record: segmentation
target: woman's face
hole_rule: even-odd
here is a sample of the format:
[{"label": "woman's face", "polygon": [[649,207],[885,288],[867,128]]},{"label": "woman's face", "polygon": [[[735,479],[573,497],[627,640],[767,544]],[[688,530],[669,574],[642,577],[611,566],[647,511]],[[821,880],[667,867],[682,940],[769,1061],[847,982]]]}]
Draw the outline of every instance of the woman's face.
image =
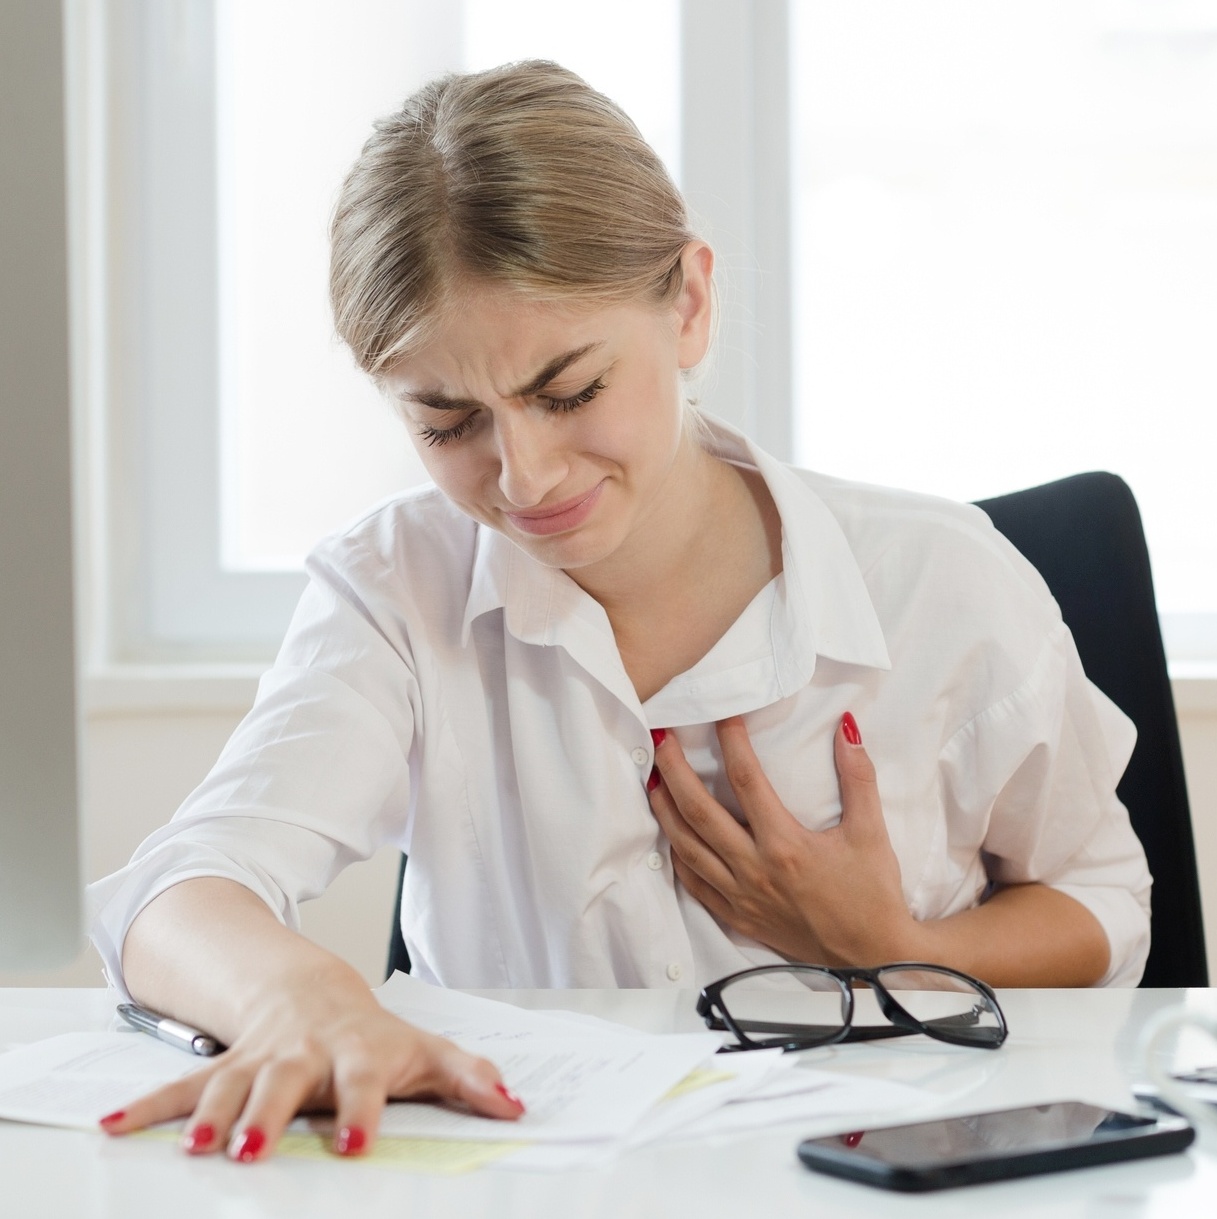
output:
[{"label": "woman's face", "polygon": [[475,286],[428,345],[393,368],[383,382],[404,417],[429,475],[454,504],[474,519],[502,533],[543,564],[564,569],[587,568],[644,541],[649,530],[662,528],[665,506],[681,493],[682,458],[691,448],[683,426],[682,370],[694,366],[705,354],[709,332],[709,249],[696,243],[686,251],[685,287],[676,303],[662,308],[644,304],[586,307],[532,302],[507,289]]}]

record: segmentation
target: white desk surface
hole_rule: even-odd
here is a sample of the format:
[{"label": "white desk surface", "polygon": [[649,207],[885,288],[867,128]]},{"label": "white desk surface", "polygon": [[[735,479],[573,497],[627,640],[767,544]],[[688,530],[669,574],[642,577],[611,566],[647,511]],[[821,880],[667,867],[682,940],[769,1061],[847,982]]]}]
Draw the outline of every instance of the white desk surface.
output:
[{"label": "white desk surface", "polygon": [[[0,1122],[0,1216],[148,1219],[386,1216],[403,1219],[482,1216],[517,1217],[627,1216],[631,1219],[750,1219],[754,1216],[916,1216],[977,1219],[1036,1211],[1037,1219],[1143,1219],[1217,1214],[1217,1130],[1182,1155],[917,1196],[898,1195],[813,1174],[801,1166],[793,1151],[799,1138],[826,1130],[787,1126],[744,1137],[643,1148],[594,1169],[552,1175],[494,1168],[457,1177],[421,1175],[349,1161],[274,1160],[247,1167],[216,1157],[189,1158],[164,1143]],[[1000,994],[1012,1035],[997,1053],[940,1046],[921,1038],[811,1051],[808,1064],[892,1076],[941,1092],[943,1114],[1060,1099],[1080,1099],[1129,1108],[1137,1033],[1152,1010],[1182,1002],[1217,1010],[1217,992],[1150,991],[1007,991]],[[108,1028],[112,1013],[104,990],[0,989],[0,1047],[8,1048],[62,1032]],[[692,991],[478,992],[528,1007],[580,1009],[651,1031],[700,1029]]]}]

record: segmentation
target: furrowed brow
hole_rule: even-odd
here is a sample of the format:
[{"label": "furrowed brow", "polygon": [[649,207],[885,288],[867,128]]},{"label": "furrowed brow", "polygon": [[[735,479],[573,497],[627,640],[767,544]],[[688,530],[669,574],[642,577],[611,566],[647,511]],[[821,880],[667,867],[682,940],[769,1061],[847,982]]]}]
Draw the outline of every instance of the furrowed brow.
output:
[{"label": "furrowed brow", "polygon": [[[515,397],[527,397],[537,393],[557,377],[571,365],[593,350],[603,345],[602,341],[595,341],[557,356],[546,365],[525,385],[515,391]],[[407,391],[400,394],[400,398],[407,401],[413,401],[440,411],[453,411],[475,409],[483,405],[479,401],[467,398],[453,397],[438,390],[422,390],[417,392]]]},{"label": "furrowed brow", "polygon": [[601,341],[589,343],[558,356],[539,371],[537,375],[524,386],[516,391],[516,397],[526,397],[537,393],[563,372],[567,368],[588,353],[602,345]]},{"label": "furrowed brow", "polygon": [[404,391],[398,395],[401,400],[416,402],[439,411],[452,411],[472,409],[482,406],[480,402],[470,399],[449,397],[440,391],[420,391],[416,392]]}]

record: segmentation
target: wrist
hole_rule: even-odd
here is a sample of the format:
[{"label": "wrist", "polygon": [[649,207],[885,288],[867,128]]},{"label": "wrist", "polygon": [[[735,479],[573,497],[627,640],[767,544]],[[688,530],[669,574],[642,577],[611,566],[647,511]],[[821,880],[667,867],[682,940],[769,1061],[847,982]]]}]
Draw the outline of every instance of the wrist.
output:
[{"label": "wrist", "polygon": [[945,949],[936,920],[920,921],[910,913],[899,929],[891,945],[892,952],[887,959],[893,961],[909,961],[933,964],[948,964],[944,958]]},{"label": "wrist", "polygon": [[277,929],[278,951],[273,954],[266,952],[258,954],[268,963],[273,959],[274,965],[262,972],[256,984],[244,991],[237,1013],[237,1029],[245,1029],[265,1019],[289,1020],[305,1011],[313,1012],[313,1018],[325,1020],[342,1017],[353,1010],[379,1006],[366,981],[349,963],[296,932],[279,925]]},{"label": "wrist", "polygon": [[841,967],[870,967],[904,961],[936,962],[941,950],[932,924],[919,922],[902,903],[869,919],[864,927],[819,929],[811,928],[808,933],[808,942],[814,945],[813,954],[798,959]]}]

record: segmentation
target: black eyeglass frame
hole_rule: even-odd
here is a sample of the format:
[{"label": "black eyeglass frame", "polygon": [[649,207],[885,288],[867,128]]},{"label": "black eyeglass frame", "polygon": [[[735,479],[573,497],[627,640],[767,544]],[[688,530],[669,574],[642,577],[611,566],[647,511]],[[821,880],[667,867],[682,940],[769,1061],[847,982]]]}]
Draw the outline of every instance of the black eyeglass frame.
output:
[{"label": "black eyeglass frame", "polygon": [[[979,979],[945,966],[921,962],[898,962],[871,968],[836,968],[801,964],[761,966],[733,973],[704,987],[697,1000],[697,1012],[711,1030],[732,1032],[739,1045],[722,1047],[724,1052],[779,1048],[788,1052],[841,1043],[923,1034],[947,1043],[982,1049],[998,1049],[1008,1037],[1008,1026],[993,989]],[[722,1000],[722,991],[740,978],[783,973],[807,973],[828,976],[838,983],[844,1002],[843,1026],[826,1034],[797,1034],[797,1026],[776,1024],[766,1029],[777,1035],[759,1041],[750,1036],[744,1026],[734,1018]],[[991,1039],[979,1040],[961,1035],[953,1035],[949,1026],[924,1022],[911,1015],[883,984],[879,975],[898,970],[912,970],[944,974],[966,983],[988,1001],[998,1022]],[[882,1014],[891,1022],[884,1026],[854,1026],[854,981],[867,983],[875,993]],[[753,1032],[766,1028],[761,1022],[750,1022]]]}]

